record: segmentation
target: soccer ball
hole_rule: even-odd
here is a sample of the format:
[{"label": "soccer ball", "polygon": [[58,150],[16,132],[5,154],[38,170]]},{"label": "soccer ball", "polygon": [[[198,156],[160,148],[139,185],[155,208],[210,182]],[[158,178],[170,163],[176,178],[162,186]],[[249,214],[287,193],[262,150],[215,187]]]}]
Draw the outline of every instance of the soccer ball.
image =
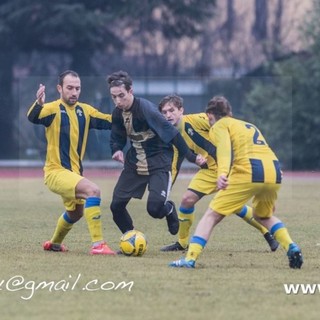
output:
[{"label": "soccer ball", "polygon": [[127,256],[141,256],[146,252],[147,246],[147,241],[145,236],[142,232],[135,230],[130,230],[123,234],[120,240],[120,249],[123,254]]}]

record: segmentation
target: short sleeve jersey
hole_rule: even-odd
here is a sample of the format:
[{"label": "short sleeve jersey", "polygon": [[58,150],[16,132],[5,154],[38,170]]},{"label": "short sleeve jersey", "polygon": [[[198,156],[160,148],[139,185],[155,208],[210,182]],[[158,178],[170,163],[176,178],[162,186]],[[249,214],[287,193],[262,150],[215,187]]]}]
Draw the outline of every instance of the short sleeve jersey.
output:
[{"label": "short sleeve jersey", "polygon": [[145,99],[135,97],[132,106],[129,110],[124,111],[116,107],[112,114],[112,128],[110,141],[112,153],[123,149],[126,144],[128,137],[130,141],[130,147],[126,154],[125,165],[125,169],[133,170],[142,175],[148,175],[157,170],[171,171],[171,166],[173,159],[173,147],[171,143],[172,139],[179,133],[169,122],[168,123],[157,109],[156,105]]}]

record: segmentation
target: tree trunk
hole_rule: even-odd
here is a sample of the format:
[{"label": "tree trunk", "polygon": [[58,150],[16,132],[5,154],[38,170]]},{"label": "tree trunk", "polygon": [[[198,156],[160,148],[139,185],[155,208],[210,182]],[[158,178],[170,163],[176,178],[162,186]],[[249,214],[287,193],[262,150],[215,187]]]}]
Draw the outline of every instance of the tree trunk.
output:
[{"label": "tree trunk", "polygon": [[256,39],[257,40],[266,40],[267,38],[267,32],[268,12],[268,4],[267,0],[255,0],[255,20],[254,24],[252,28],[252,33]]},{"label": "tree trunk", "polygon": [[5,159],[16,158],[18,155],[18,142],[13,140],[14,121],[14,117],[17,113],[12,94],[13,78],[13,65],[14,61],[13,52],[3,47],[0,53],[0,106],[1,110],[0,115],[0,158]]}]

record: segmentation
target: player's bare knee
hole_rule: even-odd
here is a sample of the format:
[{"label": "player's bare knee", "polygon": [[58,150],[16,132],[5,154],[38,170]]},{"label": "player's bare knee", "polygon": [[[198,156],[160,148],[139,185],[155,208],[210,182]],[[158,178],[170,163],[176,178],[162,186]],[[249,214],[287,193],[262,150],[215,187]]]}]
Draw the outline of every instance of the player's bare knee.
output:
[{"label": "player's bare knee", "polygon": [[96,197],[100,198],[101,194],[100,188],[95,184],[91,182],[85,186],[84,191],[86,195],[87,199],[89,197]]},{"label": "player's bare knee", "polygon": [[181,203],[181,206],[185,208],[190,208],[194,206],[195,202],[193,198],[187,195],[183,195]]},{"label": "player's bare knee", "polygon": [[101,192],[99,187],[96,184],[85,178],[81,180],[76,187],[76,196],[80,198],[96,197],[100,197],[101,196]]},{"label": "player's bare knee", "polygon": [[88,190],[87,193],[89,198],[90,197],[99,197],[100,199],[101,193],[100,189],[97,185],[93,184],[92,184]]}]

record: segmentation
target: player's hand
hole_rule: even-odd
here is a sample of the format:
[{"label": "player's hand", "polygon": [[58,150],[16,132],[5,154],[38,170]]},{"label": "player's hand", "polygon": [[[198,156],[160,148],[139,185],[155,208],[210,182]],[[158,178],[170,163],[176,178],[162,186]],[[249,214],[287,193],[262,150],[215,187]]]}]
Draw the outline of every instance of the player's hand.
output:
[{"label": "player's hand", "polygon": [[45,87],[42,83],[41,85],[40,83],[39,88],[36,94],[38,104],[42,106],[45,102]]},{"label": "player's hand", "polygon": [[228,178],[225,174],[221,174],[218,178],[217,182],[217,186],[218,190],[225,189],[227,188],[228,184]]},{"label": "player's hand", "polygon": [[197,154],[196,158],[196,162],[195,163],[199,166],[201,167],[202,166],[206,164],[207,163],[207,159],[200,154]]},{"label": "player's hand", "polygon": [[112,155],[112,159],[122,163],[124,163],[124,156],[122,151],[120,150],[118,151],[117,151]]}]

